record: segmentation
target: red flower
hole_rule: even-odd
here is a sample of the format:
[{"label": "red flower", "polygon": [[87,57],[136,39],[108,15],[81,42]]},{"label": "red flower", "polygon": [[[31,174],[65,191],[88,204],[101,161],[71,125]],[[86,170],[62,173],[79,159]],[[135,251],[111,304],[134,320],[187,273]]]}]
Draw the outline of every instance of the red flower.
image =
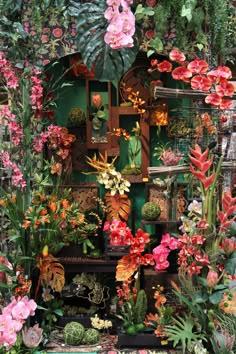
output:
[{"label": "red flower", "polygon": [[169,61],[165,60],[163,61],[159,64],[157,65],[159,73],[160,72],[171,72],[172,68],[172,64]]},{"label": "red flower", "polygon": [[184,62],[186,59],[185,55],[183,54],[185,53],[183,53],[177,49],[172,50],[169,54],[169,58],[173,61],[180,62]]},{"label": "red flower", "polygon": [[210,79],[202,75],[195,75],[191,80],[191,88],[195,90],[200,90],[206,92],[204,91],[209,91],[212,85],[212,83]]},{"label": "red flower", "polygon": [[200,274],[202,267],[203,266],[197,266],[197,265],[194,261],[188,268],[188,272],[191,277],[193,274]]},{"label": "red flower", "polygon": [[208,287],[212,288],[216,286],[218,282],[219,278],[218,273],[216,271],[212,270],[210,270],[207,275],[207,277],[206,282]]},{"label": "red flower", "polygon": [[175,68],[172,73],[172,77],[176,80],[190,81],[188,79],[192,76],[192,72],[184,66],[180,66],[180,67]]},{"label": "red flower", "polygon": [[220,105],[220,109],[224,110],[232,108],[233,104],[233,101],[229,99],[222,99]]},{"label": "red flower", "polygon": [[232,97],[234,94],[234,85],[226,80],[227,79],[221,79],[219,85],[216,86],[216,92],[220,97],[227,96]]},{"label": "red flower", "polygon": [[146,0],[146,2],[147,6],[154,7],[156,4],[156,0]]},{"label": "red flower", "polygon": [[204,60],[202,60],[198,58],[196,58],[196,59],[190,62],[187,67],[193,74],[203,74],[207,72],[208,68],[208,63]]},{"label": "red flower", "polygon": [[232,73],[230,69],[228,67],[224,66],[220,66],[216,68],[218,69],[212,70],[207,74],[213,81],[217,81],[215,80],[222,78],[228,79],[232,78]]},{"label": "red flower", "polygon": [[149,39],[151,39],[155,37],[155,31],[153,30],[148,30],[147,32],[146,30],[145,36]]},{"label": "red flower", "polygon": [[215,93],[210,93],[212,94],[207,95],[205,99],[205,101],[207,104],[211,104],[215,106],[219,106],[220,105],[222,100],[220,96],[219,95]]},{"label": "red flower", "polygon": [[59,38],[62,36],[63,32],[61,28],[57,28],[53,29],[52,33],[54,37]]}]

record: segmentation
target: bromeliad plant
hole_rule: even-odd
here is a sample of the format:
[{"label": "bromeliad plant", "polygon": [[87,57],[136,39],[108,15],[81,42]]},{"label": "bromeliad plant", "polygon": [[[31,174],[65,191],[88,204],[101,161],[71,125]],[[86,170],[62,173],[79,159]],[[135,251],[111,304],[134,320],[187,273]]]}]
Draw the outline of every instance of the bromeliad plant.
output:
[{"label": "bromeliad plant", "polygon": [[[236,207],[236,198],[233,198],[229,188],[223,191],[222,197],[219,201],[219,191],[218,184],[222,163],[222,157],[216,158],[207,148],[203,153],[199,145],[194,148],[190,148],[190,170],[199,183],[201,199],[201,204],[195,201],[181,228],[182,234],[176,238],[169,235],[163,235],[161,244],[152,251],[156,265],[156,270],[165,270],[168,266],[168,255],[171,250],[178,250],[178,256],[177,260],[180,283],[184,288],[174,286],[174,292],[183,307],[183,315],[175,319],[175,323],[165,327],[164,331],[168,336],[169,340],[173,340],[175,345],[180,342],[184,354],[187,350],[193,353],[197,353],[197,348],[201,346],[204,353],[233,353],[235,346],[235,309],[231,306],[229,311],[226,310],[231,300],[235,297],[236,289],[230,283],[235,278],[236,270],[236,243],[229,233],[229,228],[235,219]],[[193,223],[187,223],[188,216]]]}]

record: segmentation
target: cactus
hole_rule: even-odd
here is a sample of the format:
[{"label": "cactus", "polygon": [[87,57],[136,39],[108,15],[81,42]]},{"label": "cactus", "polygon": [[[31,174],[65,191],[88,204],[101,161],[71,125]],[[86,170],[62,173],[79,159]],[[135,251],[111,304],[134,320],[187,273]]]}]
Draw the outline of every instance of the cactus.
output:
[{"label": "cactus", "polygon": [[147,296],[144,290],[143,289],[139,291],[138,294],[133,310],[133,320],[135,324],[137,324],[142,323],[145,319],[146,314],[147,310]]},{"label": "cactus", "polygon": [[99,331],[94,328],[89,328],[85,333],[84,337],[83,339],[86,344],[90,345],[98,343],[100,336],[100,335]]},{"label": "cactus", "polygon": [[74,321],[67,323],[63,330],[63,335],[65,343],[69,345],[79,345],[81,342],[84,336],[85,330],[83,325],[77,322],[72,322]]},{"label": "cactus", "polygon": [[157,203],[151,202],[147,202],[142,206],[141,213],[144,220],[152,221],[153,220],[157,220],[159,217],[161,213],[161,209]]}]

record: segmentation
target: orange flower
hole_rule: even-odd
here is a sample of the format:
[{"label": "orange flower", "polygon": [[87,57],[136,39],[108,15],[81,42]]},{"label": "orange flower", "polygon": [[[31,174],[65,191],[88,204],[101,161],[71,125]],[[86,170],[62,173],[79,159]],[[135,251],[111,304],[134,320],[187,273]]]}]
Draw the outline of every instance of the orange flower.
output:
[{"label": "orange flower", "polygon": [[43,216],[47,214],[47,212],[48,214],[47,209],[46,210],[45,208],[41,210],[39,214],[41,216]]},{"label": "orange flower", "polygon": [[100,94],[93,94],[92,97],[92,102],[94,107],[98,109],[102,106],[102,98]]},{"label": "orange flower", "polygon": [[61,202],[62,207],[67,209],[71,209],[71,207],[68,200],[66,199],[62,199]]},{"label": "orange flower", "polygon": [[48,203],[48,206],[53,213],[55,213],[57,208],[57,204],[54,202],[50,202],[52,203]]},{"label": "orange flower", "polygon": [[66,218],[67,214],[67,213],[64,209],[60,214],[60,219],[62,219]]},{"label": "orange flower", "polygon": [[41,223],[41,221],[40,220],[36,220],[35,224],[34,225],[34,230],[35,228],[36,230]]},{"label": "orange flower", "polygon": [[213,125],[212,125],[208,127],[207,130],[209,134],[213,134],[217,132],[217,128]]},{"label": "orange flower", "polygon": [[59,156],[64,160],[68,157],[70,152],[69,149],[64,149],[60,148],[57,153],[58,157]]},{"label": "orange flower", "polygon": [[167,300],[165,296],[164,295],[160,295],[156,298],[157,300],[155,303],[155,305],[156,309],[160,309],[162,306],[163,305],[165,304]]},{"label": "orange flower", "polygon": [[25,229],[29,228],[31,224],[32,223],[28,220],[23,220],[22,227]]},{"label": "orange flower", "polygon": [[5,207],[7,204],[6,200],[2,199],[0,199],[0,206],[1,206]]},{"label": "orange flower", "polygon": [[50,218],[49,220],[48,216],[42,216],[41,220],[43,224],[44,223],[50,223]]},{"label": "orange flower", "polygon": [[59,163],[54,164],[51,168],[51,172],[52,174],[56,174],[60,176],[61,176],[62,170],[62,164],[58,162]]}]

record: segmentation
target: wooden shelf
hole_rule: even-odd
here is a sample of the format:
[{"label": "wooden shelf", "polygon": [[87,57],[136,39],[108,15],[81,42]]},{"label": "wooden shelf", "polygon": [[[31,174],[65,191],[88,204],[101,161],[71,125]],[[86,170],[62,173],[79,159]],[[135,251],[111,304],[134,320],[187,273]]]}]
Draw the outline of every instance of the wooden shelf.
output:
[{"label": "wooden shelf", "polygon": [[62,263],[64,267],[66,272],[90,272],[94,273],[103,272],[114,273],[116,270],[117,260],[109,260],[109,261],[102,258],[96,259],[91,258],[87,257],[81,257],[77,256],[79,257],[59,257],[60,262]]}]

